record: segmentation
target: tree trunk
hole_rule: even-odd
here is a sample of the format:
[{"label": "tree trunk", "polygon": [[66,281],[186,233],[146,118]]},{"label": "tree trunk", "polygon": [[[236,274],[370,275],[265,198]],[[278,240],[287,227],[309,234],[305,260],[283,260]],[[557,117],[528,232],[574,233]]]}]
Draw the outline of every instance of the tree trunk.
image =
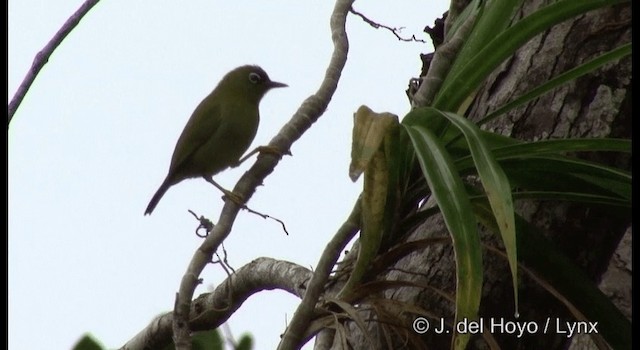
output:
[{"label": "tree trunk", "polygon": [[[627,57],[557,89],[491,123],[491,130],[523,140],[553,139],[579,137],[602,137],[631,138],[631,57]],[[631,2],[591,12],[558,25],[531,40],[492,74],[478,94],[467,116],[476,121],[496,108],[556,75],[631,40]],[[517,212],[544,233],[598,285],[606,270],[608,276],[600,285],[627,317],[631,318],[630,212],[617,212],[568,203],[547,201],[519,203]],[[431,288],[402,287],[384,292],[384,297],[418,306],[451,323],[454,319],[454,304],[436,290],[455,295],[455,263],[451,244],[446,243],[431,245],[400,260],[379,279],[411,281]],[[483,255],[485,273],[480,315],[484,319],[501,317],[514,321],[514,306],[511,274],[505,259],[486,249]],[[549,317],[571,320],[572,316],[564,305],[520,270],[520,320],[543,320]],[[525,335],[519,338],[512,334],[491,334],[502,349],[566,349],[572,341],[566,335],[550,332],[546,334]],[[377,326],[378,338],[366,339],[355,324],[349,324],[349,343],[358,349],[387,348],[386,336]],[[433,237],[449,237],[440,216],[428,220],[405,239],[411,241]],[[616,154],[587,154],[580,157],[630,170],[631,156]],[[435,349],[450,348],[451,334],[437,335],[433,331],[419,337],[420,347]],[[407,342],[406,337],[415,337],[411,330],[412,319],[407,318],[405,334],[392,334],[393,348],[416,348],[415,343]],[[521,18],[547,3],[541,0],[525,1],[515,17]],[[482,233],[483,244],[502,248],[499,238],[492,234]],[[468,349],[490,348],[480,335],[472,337]],[[370,341],[377,342],[372,348]]]}]

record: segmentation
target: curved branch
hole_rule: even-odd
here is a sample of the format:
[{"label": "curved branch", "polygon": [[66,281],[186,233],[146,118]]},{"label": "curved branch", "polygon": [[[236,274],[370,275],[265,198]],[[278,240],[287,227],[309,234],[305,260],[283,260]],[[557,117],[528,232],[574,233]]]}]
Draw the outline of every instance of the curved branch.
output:
[{"label": "curved branch", "polygon": [[[194,331],[215,329],[225,322],[249,297],[263,290],[281,289],[299,297],[304,295],[307,282],[311,279],[312,273],[309,269],[290,262],[276,260],[271,258],[261,257],[242,267],[235,273],[222,282],[213,292],[200,295],[191,305],[189,327]],[[173,318],[173,313],[167,313],[157,317],[145,328],[119,349],[128,350],[139,349],[156,349],[163,348],[171,342]]]},{"label": "curved branch", "polygon": [[282,338],[277,350],[300,349],[300,342],[304,337],[304,333],[312,319],[315,307],[323,291],[332,269],[346,245],[360,229],[361,209],[361,198],[358,198],[350,215],[340,228],[336,234],[327,245],[308,285],[307,290],[302,301],[296,310],[287,329]]},{"label": "curved branch", "polygon": [[[346,17],[353,0],[338,0],[331,18],[332,38],[334,45],[334,50],[324,78],[317,92],[306,99],[301,105],[291,119],[270,142],[269,146],[282,150],[283,155],[291,146],[323,113],[337,88],[338,82],[346,62],[348,49],[348,42],[345,30]],[[177,349],[190,349],[188,318],[193,294],[198,283],[201,272],[209,262],[213,254],[230,232],[235,219],[241,207],[232,201],[226,201],[217,224],[195,253],[182,279],[176,298],[174,310],[175,317],[173,322],[174,340]],[[266,154],[259,157],[255,164],[240,178],[233,191],[248,200],[253,194],[255,190],[274,169],[280,159],[276,155]]]},{"label": "curved branch", "polygon": [[48,62],[49,58],[53,52],[73,29],[78,25],[80,21],[100,0],[86,0],[81,6],[63,25],[60,29],[41,51],[37,53],[31,67],[8,105],[8,127],[11,122],[12,118],[43,66]]}]

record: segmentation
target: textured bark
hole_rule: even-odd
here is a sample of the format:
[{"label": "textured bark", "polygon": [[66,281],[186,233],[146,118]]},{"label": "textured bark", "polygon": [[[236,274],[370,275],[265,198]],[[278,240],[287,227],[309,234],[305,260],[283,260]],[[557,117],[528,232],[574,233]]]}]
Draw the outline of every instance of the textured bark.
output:
[{"label": "textured bark", "polygon": [[[631,138],[631,58],[627,57],[557,89],[491,123],[488,129],[523,140],[551,139],[581,137],[604,137]],[[476,120],[535,86],[573,67],[631,40],[631,6],[627,3],[619,6],[598,10],[560,24],[534,38],[495,71],[479,91],[469,113],[469,118]],[[524,203],[518,207],[517,212],[543,232],[597,284],[611,298],[627,317],[631,318],[631,266],[630,262],[631,214],[626,211],[613,211],[572,204],[546,201]],[[455,294],[455,263],[451,244],[433,244],[402,259],[377,280],[410,281],[435,288],[404,287],[386,291],[384,297],[418,306],[452,322],[454,318],[454,304],[436,291]],[[484,253],[485,279],[480,314],[481,318],[500,317],[514,320],[514,305],[510,271],[504,259],[485,249]],[[521,272],[520,276],[520,320],[534,320],[540,322],[548,316],[573,319],[565,306]],[[552,332],[545,335],[523,336],[492,334],[502,349],[566,349],[572,340]],[[370,323],[376,344],[369,344],[356,325],[349,324],[349,343],[358,349],[388,348],[380,326]],[[428,220],[404,239],[408,241],[449,235],[439,217]],[[625,169],[631,169],[630,155],[602,154],[579,155],[585,158]],[[447,349],[451,343],[451,335],[437,335],[430,331],[419,339],[426,349]],[[416,336],[411,330],[412,317],[406,316],[406,333],[393,335],[393,348],[417,348],[406,337]],[[547,3],[541,0],[526,1],[515,17],[521,18]],[[490,348],[482,337],[474,336],[468,348],[483,349]],[[500,239],[491,234],[483,233],[484,244],[501,247]]]}]

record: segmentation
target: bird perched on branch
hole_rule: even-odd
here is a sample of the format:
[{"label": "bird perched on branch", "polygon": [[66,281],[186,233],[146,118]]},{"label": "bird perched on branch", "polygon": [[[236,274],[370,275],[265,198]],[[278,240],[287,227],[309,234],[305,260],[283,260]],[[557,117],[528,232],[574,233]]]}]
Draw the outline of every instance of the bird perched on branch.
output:
[{"label": "bird perched on branch", "polygon": [[149,203],[144,214],[151,214],[162,197],[170,187],[188,178],[202,177],[217,187],[227,195],[234,195],[213,181],[212,176],[230,167],[234,167],[240,164],[240,158],[246,151],[255,137],[259,123],[259,102],[270,89],[288,86],[285,84],[272,81],[264,70],[258,66],[246,65],[232,70],[224,76],[217,86],[195,109],[178,140],[174,150],[167,176]]}]

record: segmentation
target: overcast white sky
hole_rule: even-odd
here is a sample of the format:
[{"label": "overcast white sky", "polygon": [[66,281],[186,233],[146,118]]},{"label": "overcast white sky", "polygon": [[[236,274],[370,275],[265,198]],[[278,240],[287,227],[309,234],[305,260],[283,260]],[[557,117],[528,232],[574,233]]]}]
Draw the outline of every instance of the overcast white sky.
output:
[{"label": "overcast white sky", "polygon": [[[102,0],[52,55],[18,110],[8,131],[9,199],[9,349],[68,349],[83,333],[90,332],[108,348],[120,347],[159,314],[172,309],[175,293],[192,254],[202,241],[193,234],[196,224],[188,209],[216,221],[223,204],[216,189],[202,180],[187,180],[170,189],[151,216],[142,216],[147,203],[164,178],[177,137],[198,102],[212,90],[223,75],[232,68],[248,63],[261,65],[274,80],[287,83],[291,87],[272,91],[261,102],[261,125],[253,145],[266,144],[300,105],[320,84],[332,50],[328,23],[334,1],[231,1],[209,0],[172,1],[144,0]],[[355,16],[349,16],[347,29],[350,43],[349,58],[336,93],[325,114],[295,145],[250,201],[249,207],[284,220],[291,235],[286,236],[277,223],[241,211],[226,245],[231,265],[238,268],[257,257],[267,256],[313,267],[331,236],[348,215],[362,185],[349,181],[348,173],[353,112],[364,103],[377,112],[387,111],[403,116],[410,108],[404,92],[409,79],[420,72],[419,54],[432,51],[431,44],[399,42],[391,33],[374,29]],[[9,0],[8,101],[13,95],[36,54],[83,1],[79,0]],[[279,290],[253,295],[228,322],[236,337],[245,331],[254,334],[257,349],[274,349],[299,300]],[[403,35],[427,38],[422,29],[445,11],[449,1],[357,1],[354,6],[371,18],[393,27],[405,27]],[[196,296],[219,284],[227,275],[219,266],[210,266],[203,272],[204,284],[196,290]],[[256,159],[216,176],[216,180],[229,189]]]}]

